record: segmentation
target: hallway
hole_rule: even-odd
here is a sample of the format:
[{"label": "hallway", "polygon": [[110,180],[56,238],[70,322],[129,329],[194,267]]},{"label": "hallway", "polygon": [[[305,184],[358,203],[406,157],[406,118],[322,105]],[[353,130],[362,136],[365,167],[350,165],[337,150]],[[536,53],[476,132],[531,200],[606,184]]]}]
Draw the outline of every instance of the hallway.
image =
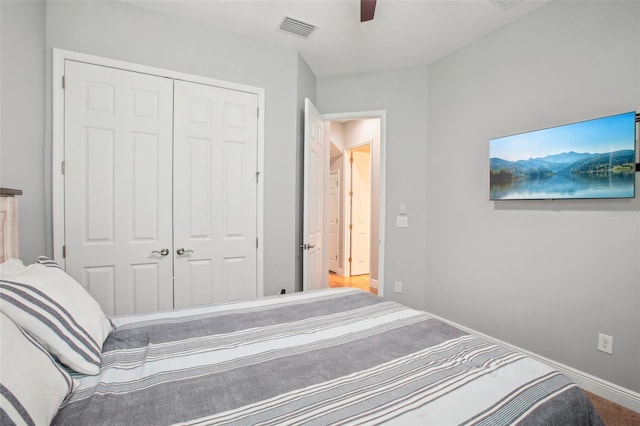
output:
[{"label": "hallway", "polygon": [[343,277],[339,276],[334,273],[330,272],[329,275],[329,288],[340,287],[354,287],[362,289],[370,292],[377,295],[377,289],[369,287],[370,281],[369,274],[359,275],[348,277]]}]

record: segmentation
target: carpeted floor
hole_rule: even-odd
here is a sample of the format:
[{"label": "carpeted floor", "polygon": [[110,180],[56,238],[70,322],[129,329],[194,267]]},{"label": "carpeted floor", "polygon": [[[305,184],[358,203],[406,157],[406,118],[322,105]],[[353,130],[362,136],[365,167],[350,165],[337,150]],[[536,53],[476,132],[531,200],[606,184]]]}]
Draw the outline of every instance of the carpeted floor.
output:
[{"label": "carpeted floor", "polygon": [[640,426],[640,413],[635,412],[587,391],[584,391],[592,402],[606,426]]}]

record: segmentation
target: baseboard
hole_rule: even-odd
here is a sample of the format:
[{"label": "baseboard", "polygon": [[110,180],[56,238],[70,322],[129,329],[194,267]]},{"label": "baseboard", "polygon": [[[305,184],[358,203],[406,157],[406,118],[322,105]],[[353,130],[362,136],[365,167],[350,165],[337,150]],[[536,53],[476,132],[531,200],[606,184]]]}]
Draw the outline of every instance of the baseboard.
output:
[{"label": "baseboard", "polygon": [[547,358],[509,343],[505,342],[433,314],[429,314],[434,317],[453,326],[486,339],[523,353],[546,364],[563,373],[570,378],[580,387],[590,392],[637,412],[640,412],[640,393],[631,390],[615,384],[574,368]]},{"label": "baseboard", "polygon": [[370,279],[370,281],[369,286],[377,290],[379,288],[378,285],[378,280]]}]

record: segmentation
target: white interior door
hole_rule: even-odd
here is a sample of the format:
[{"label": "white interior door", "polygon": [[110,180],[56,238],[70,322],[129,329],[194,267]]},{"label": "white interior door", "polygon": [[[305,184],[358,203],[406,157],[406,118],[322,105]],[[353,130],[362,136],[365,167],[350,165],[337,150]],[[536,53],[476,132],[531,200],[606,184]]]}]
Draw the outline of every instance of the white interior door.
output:
[{"label": "white interior door", "polygon": [[168,256],[172,241],[171,229],[172,143],[172,101],[173,81],[169,79],[67,60],[65,64],[65,114],[64,121],[65,143],[65,227],[66,271],[83,285],[98,301],[108,315],[117,315],[154,311],[173,308],[172,256]]},{"label": "white interior door", "polygon": [[176,80],[175,85],[174,160],[174,182],[175,308],[224,301],[257,298],[257,96],[254,94]]},{"label": "white interior door", "polygon": [[320,114],[308,98],[305,101],[304,142],[304,184],[303,241],[302,245],[303,255],[303,290],[314,290],[328,287],[328,270],[325,260],[323,238],[323,234],[325,230],[323,225],[325,204],[324,199],[324,179],[329,169],[324,160],[328,160],[328,132],[325,132],[324,122]]},{"label": "white interior door", "polygon": [[339,231],[340,225],[339,221],[340,213],[340,201],[341,197],[340,186],[340,170],[335,170],[330,172],[329,179],[328,200],[329,204],[328,233],[328,267],[329,271],[337,273],[339,269]]},{"label": "white interior door", "polygon": [[352,196],[351,217],[352,221],[351,238],[351,275],[360,275],[369,273],[370,265],[370,215],[371,209],[371,155],[369,149],[357,149],[352,151],[352,171],[351,175],[352,183]]}]

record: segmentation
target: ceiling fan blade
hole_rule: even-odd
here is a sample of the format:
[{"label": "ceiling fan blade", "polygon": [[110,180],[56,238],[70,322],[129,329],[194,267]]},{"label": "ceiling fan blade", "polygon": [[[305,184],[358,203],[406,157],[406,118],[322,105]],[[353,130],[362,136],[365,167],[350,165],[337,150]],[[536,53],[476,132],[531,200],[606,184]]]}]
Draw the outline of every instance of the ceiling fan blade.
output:
[{"label": "ceiling fan blade", "polygon": [[368,21],[373,20],[375,12],[376,2],[378,0],[361,0],[361,15],[360,22],[364,22]]}]

